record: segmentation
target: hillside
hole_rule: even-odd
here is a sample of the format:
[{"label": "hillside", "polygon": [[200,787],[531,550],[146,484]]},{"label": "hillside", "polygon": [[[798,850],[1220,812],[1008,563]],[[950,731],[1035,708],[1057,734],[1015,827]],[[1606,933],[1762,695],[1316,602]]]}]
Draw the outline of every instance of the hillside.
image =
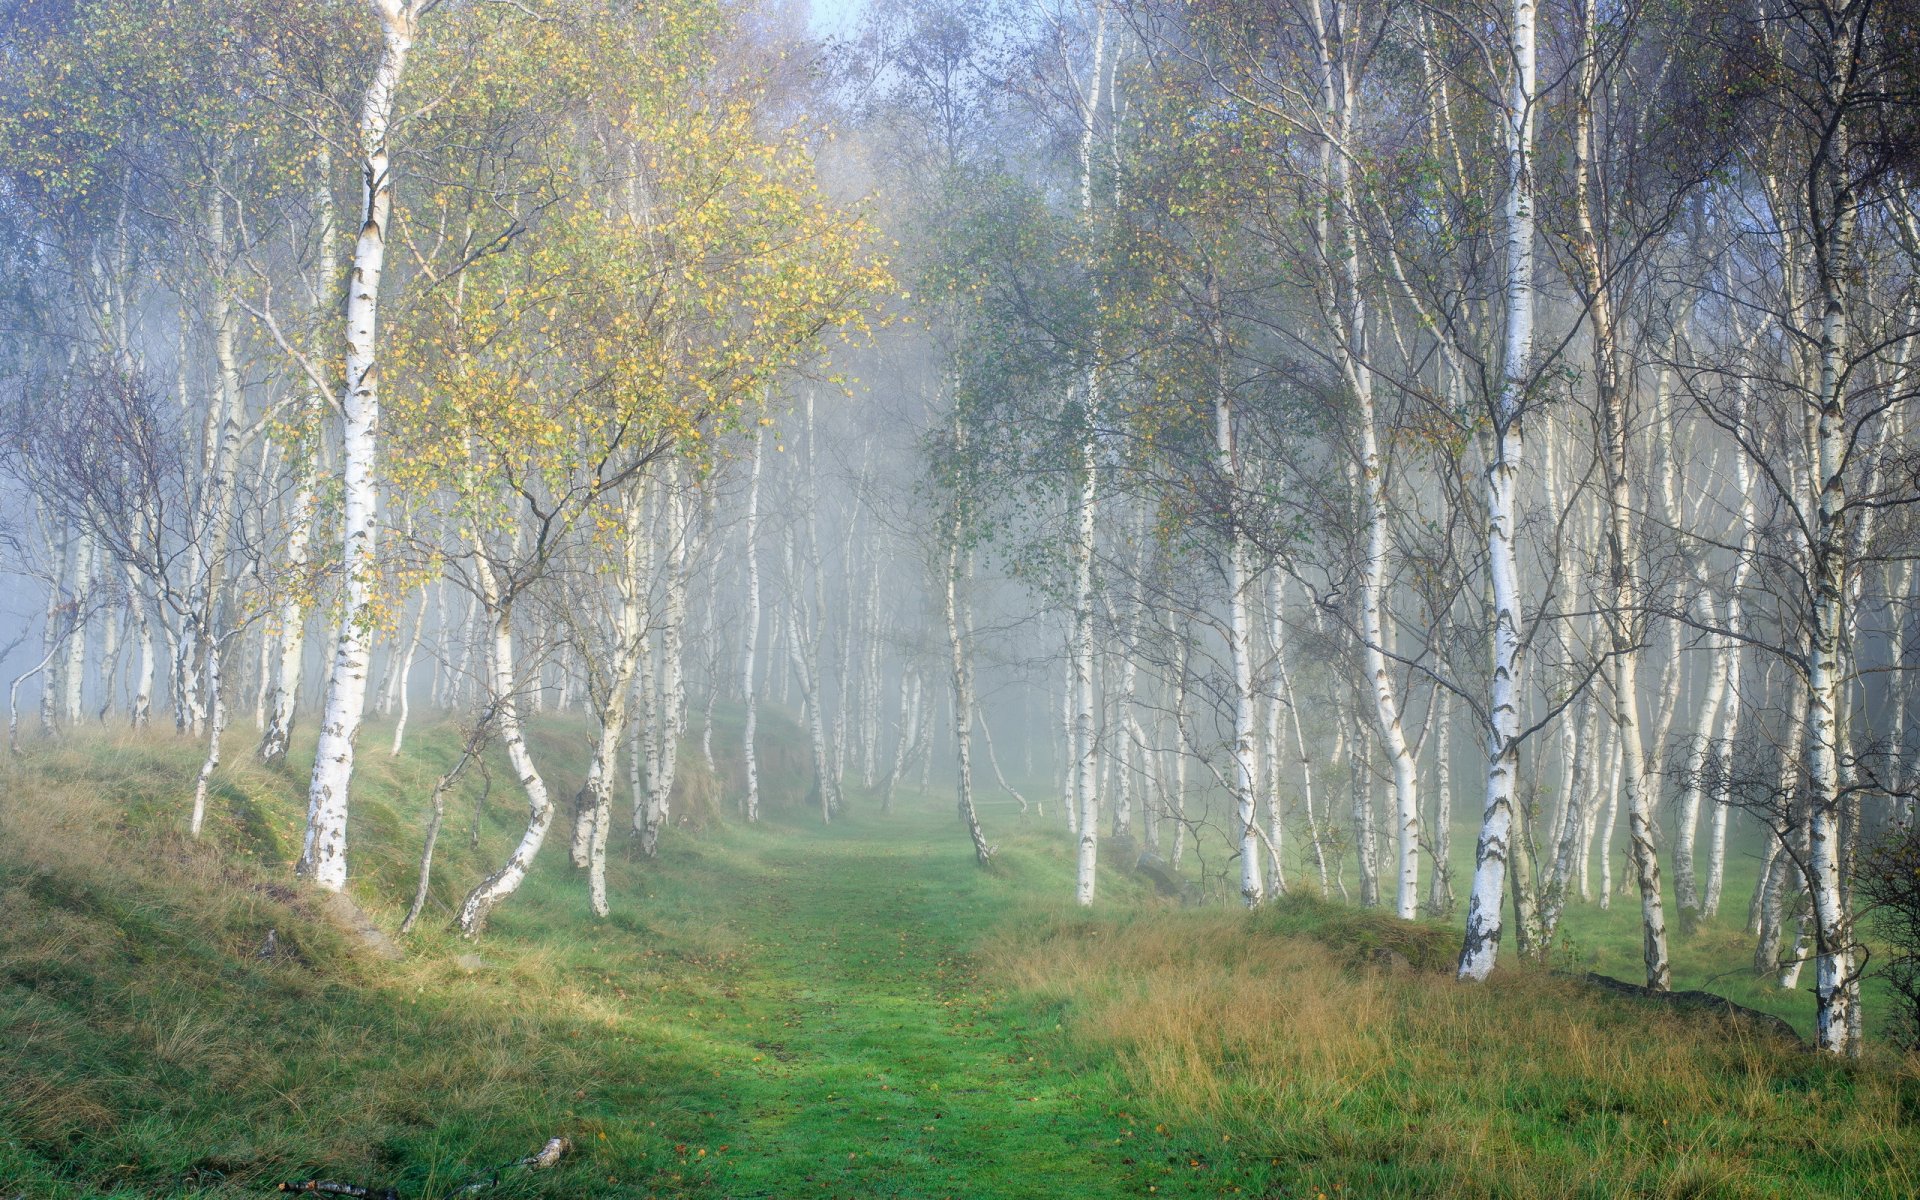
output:
[{"label": "hillside", "polygon": [[[1071,850],[1062,834],[997,814],[995,867],[980,872],[944,797],[912,797],[890,818],[857,796],[846,819],[824,828],[791,805],[753,829],[722,818],[669,838],[659,862],[614,867],[615,916],[596,925],[557,845],[477,947],[445,934],[445,908],[500,850],[519,819],[519,799],[497,785],[481,809],[477,779],[453,798],[430,915],[396,963],[368,954],[289,879],[303,781],[243,764],[221,778],[209,838],[195,845],[176,832],[193,750],[166,739],[93,738],[33,751],[0,778],[0,1196],[40,1198],[243,1197],[316,1176],[440,1198],[563,1135],[576,1149],[551,1171],[506,1170],[490,1196],[934,1197],[1281,1196],[1910,1196],[1920,1192],[1920,1070],[1913,1061],[1828,1062],[1737,1021],[1669,1013],[1544,974],[1506,970],[1487,987],[1461,988],[1446,975],[1455,933],[1298,899],[1254,913],[1169,908],[1131,880],[1109,876],[1094,914],[1071,910]],[[403,759],[367,754],[356,790],[355,899],[389,932],[405,912],[427,788],[458,747],[454,729],[426,728]],[[580,732],[558,723],[542,731],[546,761],[570,763]]]}]

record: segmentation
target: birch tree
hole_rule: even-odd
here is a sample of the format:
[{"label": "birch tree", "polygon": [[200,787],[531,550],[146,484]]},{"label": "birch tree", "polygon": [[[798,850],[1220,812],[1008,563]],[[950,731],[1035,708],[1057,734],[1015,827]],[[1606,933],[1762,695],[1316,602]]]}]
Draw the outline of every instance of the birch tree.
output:
[{"label": "birch tree", "polygon": [[342,413],[342,474],[343,504],[340,609],[308,797],[308,810],[298,873],[328,891],[342,891],[347,879],[347,820],[355,738],[362,718],[367,684],[378,529],[377,443],[380,420],[378,314],[394,200],[390,133],[420,14],[413,0],[371,0],[380,28],[381,48],[361,101],[358,129],[359,168],[362,182],[359,224],[351,259],[345,311],[346,350]]}]

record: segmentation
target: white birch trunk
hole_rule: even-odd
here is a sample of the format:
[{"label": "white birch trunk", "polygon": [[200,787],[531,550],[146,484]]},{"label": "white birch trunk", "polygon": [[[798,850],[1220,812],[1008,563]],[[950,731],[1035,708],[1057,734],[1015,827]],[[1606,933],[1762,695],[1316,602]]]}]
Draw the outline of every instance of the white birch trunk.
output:
[{"label": "white birch trunk", "polygon": [[86,667],[86,650],[89,621],[87,617],[91,604],[90,594],[94,585],[94,540],[84,529],[76,538],[72,579],[76,618],[72,623],[65,644],[65,660],[61,674],[64,695],[62,704],[63,714],[68,728],[77,728],[83,720],[83,695]]},{"label": "white birch trunk", "polygon": [[1261,761],[1266,775],[1264,790],[1268,802],[1270,858],[1268,884],[1272,895],[1285,894],[1286,884],[1281,856],[1284,844],[1284,791],[1282,783],[1282,736],[1283,707],[1280,664],[1285,635],[1283,620],[1283,577],[1277,566],[1268,570],[1267,607],[1269,651],[1272,657],[1267,692]]},{"label": "white birch trunk", "polygon": [[[1812,544],[1813,637],[1807,679],[1808,700],[1809,876],[1818,960],[1816,985],[1817,1044],[1831,1053],[1858,1053],[1850,1028],[1854,996],[1852,919],[1842,895],[1841,817],[1846,798],[1841,769],[1844,732],[1840,722],[1847,614],[1848,538],[1847,488],[1844,471],[1849,450],[1844,374],[1851,343],[1845,273],[1849,269],[1854,208],[1843,186],[1832,186],[1833,229],[1827,234],[1821,281],[1825,309],[1820,332],[1818,414],[1814,483],[1818,489]],[[1844,125],[1838,135],[1841,163],[1826,166],[1835,174],[1852,168],[1845,161]]]},{"label": "white birch trunk", "polygon": [[1354,467],[1364,506],[1365,544],[1360,561],[1361,650],[1379,735],[1392,773],[1395,799],[1396,863],[1395,909],[1398,916],[1409,920],[1416,914],[1418,897],[1419,815],[1416,766],[1404,731],[1399,700],[1389,668],[1392,633],[1386,610],[1386,557],[1390,518],[1380,446],[1378,414],[1368,353],[1368,312],[1360,275],[1360,245],[1354,225],[1359,212],[1350,155],[1345,146],[1354,106],[1357,64],[1348,56],[1346,13],[1336,6],[1330,29],[1322,5],[1314,3],[1310,17],[1318,47],[1321,101],[1329,135],[1320,145],[1320,169],[1329,200],[1317,218],[1320,244],[1331,257],[1328,290],[1321,299],[1334,335],[1335,358],[1344,383],[1358,409],[1359,460]]},{"label": "white birch trunk", "polygon": [[[1674,856],[1676,901],[1680,910],[1682,933],[1690,933],[1698,924],[1705,905],[1696,880],[1695,853],[1696,833],[1707,782],[1706,774],[1715,734],[1725,702],[1736,647],[1725,637],[1717,634],[1709,640],[1709,652],[1712,657],[1707,684],[1689,751],[1681,805],[1678,813]],[[1716,616],[1713,600],[1702,579],[1696,607],[1700,621],[1709,628],[1715,624]]]},{"label": "white birch trunk", "polygon": [[526,743],[517,704],[510,605],[504,603],[491,565],[476,538],[475,571],[488,621],[490,692],[499,736],[528,802],[528,821],[522,837],[504,865],[478,884],[463,901],[456,919],[462,934],[472,939],[482,932],[493,908],[519,888],[539,851],[553,819],[555,808]]},{"label": "white birch trunk", "polygon": [[1597,849],[1600,879],[1598,894],[1598,906],[1604,910],[1610,909],[1610,900],[1614,890],[1611,853],[1615,836],[1623,778],[1624,743],[1615,720],[1612,724],[1614,735],[1610,743],[1610,779],[1605,792],[1604,815],[1597,840]]},{"label": "white birch trunk", "polygon": [[1070,655],[1072,668],[1071,693],[1074,700],[1074,785],[1073,806],[1078,822],[1078,851],[1076,865],[1076,902],[1089,907],[1095,897],[1099,822],[1097,783],[1098,762],[1093,673],[1093,596],[1092,565],[1097,493],[1092,423],[1096,407],[1090,396],[1081,405],[1081,420],[1087,425],[1077,449],[1079,478],[1075,514],[1075,538],[1072,553],[1074,588]]},{"label": "white birch trunk", "polygon": [[978,865],[985,866],[994,852],[983,835],[974,801],[971,764],[974,699],[972,677],[967,648],[962,635],[961,600],[959,593],[963,554],[961,548],[965,530],[960,500],[956,496],[954,511],[949,530],[949,542],[942,599],[952,667],[954,732],[956,744],[957,791],[958,815],[971,840]]},{"label": "white birch trunk", "polygon": [[209,718],[206,753],[197,776],[195,794],[190,823],[190,836],[198,840],[202,831],[211,780],[220,763],[220,741],[226,721],[226,708],[221,697],[220,654],[218,642],[210,639],[206,656],[207,685],[211,709]]},{"label": "white birch trunk", "polygon": [[112,713],[117,703],[123,646],[123,623],[131,619],[131,608],[125,613],[110,611],[105,619],[100,673],[101,703],[95,711],[95,719],[103,724]]},{"label": "white birch trunk", "polygon": [[881,706],[882,672],[881,668],[882,626],[880,600],[881,556],[877,551],[869,550],[869,574],[865,605],[866,637],[861,706],[862,783],[871,790],[878,781],[878,756],[881,737]]},{"label": "white birch trunk", "polygon": [[[1728,787],[1743,708],[1741,688],[1743,648],[1737,636],[1727,640],[1727,694],[1720,736],[1713,751],[1716,763],[1713,775],[1715,786],[1709,840],[1708,860],[1701,900],[1701,919],[1708,922],[1718,915],[1724,886],[1729,820],[1732,808]],[[1737,635],[1742,627],[1739,595],[1736,587],[1728,602],[1728,629]]]},{"label": "white birch trunk", "polygon": [[347,341],[343,447],[344,494],[341,615],[309,791],[308,812],[299,872],[327,891],[345,888],[349,787],[353,768],[354,740],[362,718],[366,687],[377,530],[376,446],[379,414],[376,361],[376,316],[393,197],[387,136],[414,29],[414,8],[397,0],[372,0],[382,28],[382,54],[364,95],[359,124],[364,186],[361,226],[356,240],[346,306]]},{"label": "white birch trunk", "polygon": [[1378,847],[1376,835],[1376,815],[1373,792],[1373,731],[1351,706],[1343,705],[1342,710],[1350,726],[1350,765],[1349,788],[1350,815],[1360,876],[1361,905],[1372,909],[1380,904]]},{"label": "white birch trunk", "polygon": [[572,865],[588,871],[590,904],[596,916],[607,916],[606,847],[612,824],[612,797],[620,738],[627,729],[634,680],[648,647],[644,597],[651,582],[640,552],[646,533],[644,518],[644,492],[636,487],[621,494],[622,569],[617,582],[620,603],[613,616],[613,661],[604,697],[592,696],[600,726],[586,779],[576,802],[576,819],[570,852]]},{"label": "white birch trunk", "polygon": [[[1094,605],[1092,565],[1098,500],[1097,433],[1103,383],[1097,354],[1087,368],[1075,420],[1075,490],[1072,557],[1073,599],[1071,644],[1072,688],[1074,699],[1075,806],[1079,824],[1076,870],[1076,902],[1090,907],[1095,897],[1098,846],[1099,804],[1097,787],[1098,747],[1095,734],[1093,625]],[[1081,217],[1090,225],[1093,217],[1092,155],[1105,68],[1106,10],[1104,4],[1095,4],[1092,61],[1087,83],[1078,96],[1082,126],[1079,152]]]},{"label": "white birch trunk", "polygon": [[[636,674],[647,649],[646,609],[643,598],[650,583],[642,564],[641,545],[646,534],[643,496],[629,492],[622,500],[624,572],[617,621],[617,656],[600,718],[601,728],[586,783],[581,825],[585,826],[584,846],[576,849],[576,861],[583,859],[588,872],[590,907],[596,916],[604,917],[610,914],[606,878],[606,850],[613,819],[612,794],[620,737],[627,730],[629,706]],[[576,829],[576,846],[582,840]]]},{"label": "white birch trunk", "polygon": [[1165,615],[1165,624],[1174,646],[1171,707],[1175,738],[1171,751],[1173,758],[1173,780],[1170,807],[1174,823],[1173,840],[1169,860],[1171,867],[1177,871],[1183,859],[1187,836],[1187,808],[1189,749],[1186,733],[1188,688],[1187,684],[1190,644],[1175,613],[1169,609]]},{"label": "white birch trunk", "polygon": [[904,666],[900,677],[898,731],[892,766],[887,774],[882,797],[882,812],[891,813],[896,787],[908,770],[919,736],[919,718],[922,684],[918,672],[909,666]]},{"label": "white birch trunk", "polygon": [[[659,773],[658,755],[661,744],[657,736],[660,696],[658,681],[659,665],[652,638],[652,617],[649,613],[649,628],[637,672],[638,712],[633,734],[633,777],[631,827],[634,838],[642,838],[650,824],[657,825],[653,807],[655,796],[652,783]],[[647,581],[645,594],[651,602],[657,543],[650,535],[652,500],[657,491],[643,479],[635,502],[640,512],[640,520],[650,533],[640,543],[639,576]]]},{"label": "white birch trunk", "polygon": [[418,604],[412,629],[399,662],[393,685],[394,702],[390,707],[398,710],[390,751],[390,757],[398,757],[402,750],[410,712],[411,673],[424,630],[428,602],[427,591],[425,585],[420,589]]},{"label": "white birch trunk", "polygon": [[1304,733],[1297,696],[1289,666],[1282,614],[1284,610],[1284,583],[1276,577],[1273,587],[1275,668],[1278,685],[1278,698],[1285,706],[1292,732],[1296,763],[1299,767],[1303,818],[1307,825],[1310,850],[1314,860],[1321,896],[1329,895],[1330,882],[1321,824],[1315,805],[1313,781],[1313,766]]},{"label": "white birch trunk", "polygon": [[1452,868],[1451,862],[1452,842],[1451,751],[1454,695],[1451,691],[1436,691],[1432,703],[1440,705],[1435,735],[1434,814],[1429,833],[1433,865],[1428,887],[1427,916],[1444,917],[1452,911],[1455,900],[1451,884]]},{"label": "white birch trunk", "polygon": [[138,660],[129,709],[130,724],[137,729],[145,729],[150,722],[153,690],[157,665],[153,624],[156,619],[151,613],[151,603],[145,590],[130,568],[126,572],[131,615],[138,625]]},{"label": "white birch trunk", "polygon": [[676,775],[679,740],[684,728],[683,652],[689,531],[677,460],[668,460],[663,500],[667,546],[665,623],[662,630],[659,681],[659,703],[655,706],[654,745],[649,757],[647,822],[641,838],[641,851],[648,857],[656,856],[660,831],[671,818],[671,796]]},{"label": "white birch trunk", "polygon": [[743,633],[742,668],[742,690],[744,714],[743,748],[745,783],[744,815],[749,822],[758,821],[760,813],[758,766],[755,745],[757,728],[758,692],[756,661],[762,613],[757,531],[761,477],[763,467],[764,429],[756,424],[753,443],[744,537],[747,585],[747,611]]},{"label": "white birch trunk", "polygon": [[1504,115],[1507,192],[1504,211],[1506,331],[1500,390],[1493,415],[1488,480],[1488,564],[1494,602],[1486,800],[1458,974],[1462,980],[1483,981],[1491,974],[1497,959],[1516,798],[1520,698],[1518,692],[1522,619],[1517,545],[1518,465],[1522,447],[1519,427],[1533,348],[1534,215],[1532,165],[1532,122],[1535,81],[1535,9],[1533,0],[1513,0],[1507,34],[1512,66]]}]

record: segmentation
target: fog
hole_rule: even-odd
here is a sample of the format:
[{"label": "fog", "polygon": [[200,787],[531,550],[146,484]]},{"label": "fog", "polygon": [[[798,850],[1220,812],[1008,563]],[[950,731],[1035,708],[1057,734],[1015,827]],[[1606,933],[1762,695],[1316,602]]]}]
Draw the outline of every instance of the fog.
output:
[{"label": "fog", "polygon": [[[511,763],[530,814],[524,838],[457,916],[474,933],[540,857],[572,854],[604,916],[608,842],[651,855],[674,830],[675,777],[702,762],[731,821],[783,807],[825,822],[905,805],[953,805],[952,843],[989,865],[1006,829],[1066,830],[1081,904],[1098,904],[1103,873],[1140,872],[1190,901],[1257,906],[1293,890],[1464,924],[1460,974],[1484,979],[1500,944],[1545,959],[1568,905],[1619,905],[1644,932],[1647,985],[1670,985],[1669,936],[1748,902],[1765,968],[1812,958],[1828,1048],[1857,1039],[1853,864],[1911,822],[1920,746],[1911,722],[1919,447],[1912,418],[1920,303],[1910,28],[1868,4],[1844,37],[1810,5],[1520,8],[894,0],[835,6],[390,3],[195,23],[198,8],[95,27],[87,6],[17,5],[5,19],[0,206],[13,254],[5,305],[1,640],[16,754],[105,731],[204,744],[206,766],[181,786],[181,825],[198,835],[221,764],[261,756],[312,784],[300,874],[337,890],[354,870],[349,827],[354,757],[405,753],[410,730],[448,722]],[[577,728],[579,761],[540,761],[525,729]],[[1724,895],[1729,855],[1758,859],[1754,895]]]}]

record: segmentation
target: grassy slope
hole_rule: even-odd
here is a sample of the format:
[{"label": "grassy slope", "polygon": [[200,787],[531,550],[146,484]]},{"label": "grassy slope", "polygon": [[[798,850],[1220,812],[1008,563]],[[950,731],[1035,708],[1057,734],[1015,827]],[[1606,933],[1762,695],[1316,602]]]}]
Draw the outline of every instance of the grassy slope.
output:
[{"label": "grassy slope", "polygon": [[[1056,833],[1005,829],[995,871],[978,872],[943,802],[820,828],[799,815],[670,838],[659,865],[616,864],[614,919],[594,924],[558,845],[497,920],[472,971],[459,962],[472,948],[433,930],[397,965],[368,960],[283,884],[300,812],[298,779],[244,765],[224,776],[210,845],[190,846],[175,833],[193,752],[163,741],[97,741],[36,754],[0,779],[0,1196],[239,1196],[314,1173],[434,1197],[562,1132],[582,1148],[558,1172],[509,1177],[497,1196],[900,1196],[1473,1195],[1914,1195],[1920,1087],[1905,1064],[1833,1065],[1787,1054],[1715,1024],[1674,1020],[1534,977],[1463,990],[1434,975],[1359,967],[1324,945],[1391,941],[1416,962],[1444,958],[1450,935],[1296,902],[1259,915],[1158,910],[1124,879],[1107,881],[1099,914],[1067,912],[1069,849]],[[353,827],[359,900],[390,927],[408,894],[421,802],[455,735],[423,729],[404,760],[366,756]],[[514,834],[519,801],[498,786],[469,847],[470,798],[451,804],[438,897],[450,904]],[[580,730],[555,726],[539,747],[562,796],[575,787]],[[299,958],[269,962],[254,956],[269,927]]]},{"label": "grassy slope", "polygon": [[[1773,976],[1759,977],[1752,970],[1754,939],[1745,930],[1746,913],[1757,879],[1761,846],[1744,817],[1737,817],[1728,852],[1720,912],[1689,935],[1681,935],[1668,838],[1662,838],[1662,882],[1673,985],[1675,990],[1706,990],[1788,1021],[1807,1039],[1814,1035],[1813,967],[1803,969],[1798,989],[1781,989]],[[1621,813],[1613,849],[1613,891],[1608,908],[1575,899],[1568,905],[1554,945],[1553,966],[1569,972],[1593,971],[1635,984],[1645,980],[1638,894],[1626,848],[1625,815]],[[1460,927],[1473,875],[1479,815],[1458,790],[1450,862],[1456,900],[1452,924]],[[1216,797],[1205,797],[1192,806],[1206,815],[1213,894],[1219,902],[1228,903],[1237,890],[1236,862],[1220,855],[1221,831],[1229,822]],[[1294,829],[1285,850],[1289,879],[1296,890],[1317,885],[1302,829]],[[1891,1010],[1883,980],[1866,980],[1868,1035],[1876,1039]],[[1349,845],[1329,860],[1355,901],[1359,893],[1357,860]],[[1333,819],[1343,842],[1348,842],[1343,794],[1338,796]],[[1511,956],[1514,946],[1511,927],[1504,931],[1502,956]],[[1423,855],[1420,900],[1425,902],[1429,863]],[[1701,882],[1704,887],[1706,829],[1700,836]],[[1597,900],[1600,882],[1596,859],[1591,883]],[[1662,816],[1672,819],[1671,805]],[[1336,779],[1334,791],[1346,785]]]}]

